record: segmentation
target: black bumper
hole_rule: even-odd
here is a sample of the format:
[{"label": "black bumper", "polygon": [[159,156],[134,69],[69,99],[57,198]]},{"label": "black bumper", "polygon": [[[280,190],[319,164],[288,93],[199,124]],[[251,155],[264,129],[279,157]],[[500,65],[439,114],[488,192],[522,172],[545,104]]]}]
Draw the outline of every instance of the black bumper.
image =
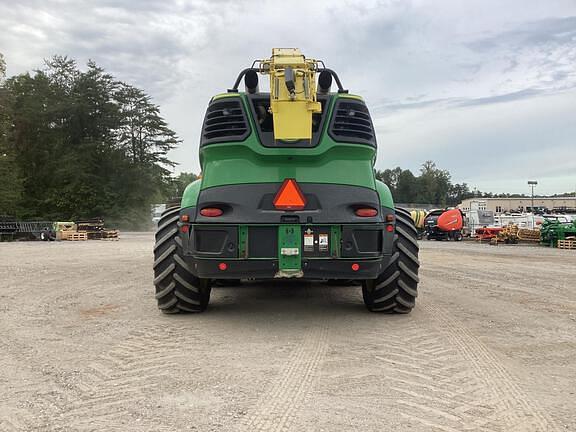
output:
[{"label": "black bumper", "polygon": [[[201,278],[220,279],[272,279],[279,276],[277,259],[199,259],[188,256],[184,258],[192,268],[196,276]],[[302,273],[297,277],[307,280],[332,279],[354,280],[375,279],[383,271],[391,256],[383,256],[377,259],[363,260],[341,259],[302,259]]]},{"label": "black bumper", "polygon": [[[245,224],[211,223],[179,222],[182,254],[197,277],[211,279],[265,279],[295,277],[311,280],[328,279],[364,280],[377,278],[389,262],[393,247],[394,233],[394,222],[386,218],[392,211],[383,207],[379,217],[387,222],[378,222],[323,224]],[[194,216],[194,208],[181,209],[181,215],[192,221]],[[285,258],[293,255],[294,248],[298,250],[298,259]],[[292,230],[293,235],[287,243],[286,239],[291,235],[288,230]]]}]

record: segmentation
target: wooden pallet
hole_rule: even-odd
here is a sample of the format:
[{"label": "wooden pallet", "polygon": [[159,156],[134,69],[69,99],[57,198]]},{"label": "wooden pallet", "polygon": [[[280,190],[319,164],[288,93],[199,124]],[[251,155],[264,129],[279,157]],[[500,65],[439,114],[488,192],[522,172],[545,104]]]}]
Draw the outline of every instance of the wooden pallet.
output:
[{"label": "wooden pallet", "polygon": [[119,231],[117,230],[104,230],[103,232],[102,230],[102,235],[101,239],[104,240],[118,240],[119,238]]},{"label": "wooden pallet", "polygon": [[558,240],[557,245],[558,248],[561,249],[571,249],[576,250],[576,240]]},{"label": "wooden pallet", "polygon": [[71,241],[84,241],[88,240],[88,236],[86,232],[78,232],[66,231],[62,231],[61,234],[61,238],[62,240]]}]

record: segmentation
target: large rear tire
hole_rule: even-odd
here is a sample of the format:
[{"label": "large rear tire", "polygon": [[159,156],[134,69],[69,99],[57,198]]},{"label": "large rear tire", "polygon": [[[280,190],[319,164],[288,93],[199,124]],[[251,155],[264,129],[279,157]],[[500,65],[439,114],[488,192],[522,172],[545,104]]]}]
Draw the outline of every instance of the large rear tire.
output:
[{"label": "large rear tire", "polygon": [[182,241],[179,235],[178,221],[180,206],[171,207],[164,211],[159,221],[155,238],[156,242],[154,248],[154,283],[158,308],[163,312],[169,314],[185,312],[191,312],[195,313],[202,312],[207,308],[211,291],[210,280],[197,278],[192,272],[190,267],[183,258],[182,249]]},{"label": "large rear tire", "polygon": [[362,291],[365,305],[371,312],[398,313],[409,313],[415,306],[416,298],[418,294],[417,287],[419,280],[418,276],[419,264],[418,256],[419,248],[417,240],[417,231],[409,212],[400,208],[396,208],[396,224],[392,255],[387,266],[377,279],[364,281]]}]

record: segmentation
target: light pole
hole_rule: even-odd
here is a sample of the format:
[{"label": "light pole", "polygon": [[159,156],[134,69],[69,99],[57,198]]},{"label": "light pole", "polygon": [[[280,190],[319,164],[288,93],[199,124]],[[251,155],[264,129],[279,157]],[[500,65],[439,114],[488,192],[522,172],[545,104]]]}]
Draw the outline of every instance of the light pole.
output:
[{"label": "light pole", "polygon": [[531,206],[532,214],[534,214],[534,190],[535,186],[539,183],[536,181],[528,181],[528,184],[531,188],[531,202],[532,202]]}]

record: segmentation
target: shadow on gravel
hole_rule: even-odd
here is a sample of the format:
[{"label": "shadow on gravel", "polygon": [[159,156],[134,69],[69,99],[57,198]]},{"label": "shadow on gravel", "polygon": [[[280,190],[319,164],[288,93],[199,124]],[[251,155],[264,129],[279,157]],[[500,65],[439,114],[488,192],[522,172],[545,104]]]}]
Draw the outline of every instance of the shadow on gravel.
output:
[{"label": "shadow on gravel", "polygon": [[[285,317],[291,320],[323,316],[328,317],[358,317],[363,315],[380,319],[393,318],[397,315],[386,315],[371,313],[365,308],[362,298],[361,287],[357,285],[341,286],[332,286],[322,282],[276,281],[245,283],[241,285],[232,287],[216,287],[212,289],[212,294],[209,306],[206,312],[201,314],[201,319],[209,319],[217,316],[219,320],[224,316],[238,318],[244,316],[248,319],[273,317],[278,318]],[[183,319],[198,319],[200,316],[181,315]]]},{"label": "shadow on gravel", "polygon": [[337,334],[364,333],[369,329],[377,332],[400,331],[423,319],[418,307],[410,314],[406,315],[371,313],[367,310],[363,302],[360,286],[332,286],[322,283],[306,283],[295,281],[272,281],[259,283],[244,283],[238,286],[213,288],[209,308],[202,314],[160,315],[163,325],[180,328],[179,332],[184,335],[192,333],[196,341],[200,334],[214,344],[233,344],[240,340],[257,341],[273,338],[279,344],[289,343],[296,337],[329,328],[335,330]]}]

